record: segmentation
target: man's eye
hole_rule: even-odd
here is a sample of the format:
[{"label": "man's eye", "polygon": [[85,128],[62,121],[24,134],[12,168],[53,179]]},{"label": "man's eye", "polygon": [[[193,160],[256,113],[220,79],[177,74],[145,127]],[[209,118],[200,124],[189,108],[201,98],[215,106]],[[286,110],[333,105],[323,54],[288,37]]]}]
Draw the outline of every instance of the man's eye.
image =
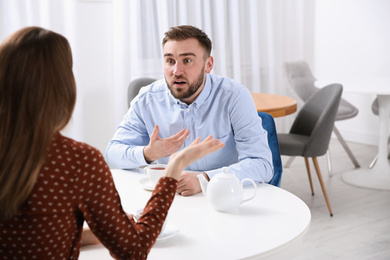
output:
[{"label": "man's eye", "polygon": [[185,59],[184,62],[186,63],[190,63],[191,61],[191,59]]},{"label": "man's eye", "polygon": [[167,62],[166,63],[170,64],[174,64],[175,63],[174,60],[170,59],[165,61]]}]

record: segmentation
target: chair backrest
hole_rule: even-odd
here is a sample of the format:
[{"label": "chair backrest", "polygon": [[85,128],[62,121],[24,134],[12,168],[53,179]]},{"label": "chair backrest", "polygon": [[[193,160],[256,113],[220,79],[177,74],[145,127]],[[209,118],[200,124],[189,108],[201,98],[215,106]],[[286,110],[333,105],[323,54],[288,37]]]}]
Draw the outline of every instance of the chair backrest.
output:
[{"label": "chair backrest", "polygon": [[310,138],[304,149],[303,156],[312,157],[320,156],[325,154],[328,148],[338,108],[342,93],[342,84],[331,84],[317,91],[303,106],[297,115],[290,130],[290,134],[295,134],[309,136]]},{"label": "chair backrest", "polygon": [[140,89],[144,86],[147,86],[157,80],[153,78],[143,77],[142,78],[138,78],[130,82],[128,89],[127,95],[128,107],[130,107],[130,103],[134,97],[138,94]]},{"label": "chair backrest", "polygon": [[272,153],[274,172],[274,173],[273,177],[269,183],[275,186],[280,187],[283,169],[281,156],[278,138],[275,125],[274,118],[270,114],[263,112],[258,112],[258,116],[261,117],[262,121],[262,125],[264,129],[268,132],[267,137],[268,135],[268,143]]},{"label": "chair backrest", "polygon": [[[307,62],[305,61],[296,61],[294,62],[288,62],[284,63],[284,68],[286,77],[289,85],[304,103],[305,102],[320,89],[315,87],[315,83],[316,79],[313,75]],[[343,120],[355,117],[358,113],[358,109],[353,105],[345,99],[341,98],[337,114],[336,115],[336,120]]]},{"label": "chair backrest", "polygon": [[290,85],[301,99],[305,102],[319,89],[313,84],[316,80],[312,73],[308,64],[306,61],[296,61],[294,62],[288,62],[284,63],[284,69],[288,84]]}]

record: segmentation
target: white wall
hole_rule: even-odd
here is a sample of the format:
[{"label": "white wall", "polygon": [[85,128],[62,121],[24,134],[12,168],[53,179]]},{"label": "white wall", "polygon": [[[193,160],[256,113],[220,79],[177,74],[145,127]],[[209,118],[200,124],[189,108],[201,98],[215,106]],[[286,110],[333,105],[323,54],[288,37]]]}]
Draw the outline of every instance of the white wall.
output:
[{"label": "white wall", "polygon": [[2,42],[8,35],[25,26],[40,26],[55,31],[65,36],[70,43],[73,55],[73,70],[75,75],[77,87],[77,98],[75,110],[70,123],[64,131],[66,136],[91,144],[103,152],[112,136],[116,125],[120,122],[110,122],[111,118],[108,113],[110,89],[112,85],[112,53],[113,49],[112,36],[112,2],[102,1],[67,0],[52,0],[48,1],[42,0],[20,0],[16,1],[0,0],[0,41]]},{"label": "white wall", "polygon": [[[390,76],[390,1],[386,0],[316,0],[316,18],[315,31],[313,72],[317,79],[344,77],[351,77]],[[336,125],[346,140],[368,144],[377,145],[378,139],[378,117],[371,112],[371,105],[375,95],[366,95],[354,93],[343,92],[343,97],[359,108],[359,114],[356,118],[336,122]]]},{"label": "white wall", "polygon": [[74,69],[78,91],[77,102],[76,108],[73,116],[73,120],[81,122],[81,129],[73,128],[71,123],[68,128],[69,132],[64,131],[70,136],[94,146],[103,153],[115,130],[112,124],[109,124],[110,120],[109,109],[110,104],[107,97],[110,96],[110,88],[113,84],[112,73],[112,54],[113,50],[112,33],[112,3],[108,2],[88,2],[76,1],[77,18],[76,19],[79,24],[75,32],[75,41],[70,42],[73,48],[74,65]]}]

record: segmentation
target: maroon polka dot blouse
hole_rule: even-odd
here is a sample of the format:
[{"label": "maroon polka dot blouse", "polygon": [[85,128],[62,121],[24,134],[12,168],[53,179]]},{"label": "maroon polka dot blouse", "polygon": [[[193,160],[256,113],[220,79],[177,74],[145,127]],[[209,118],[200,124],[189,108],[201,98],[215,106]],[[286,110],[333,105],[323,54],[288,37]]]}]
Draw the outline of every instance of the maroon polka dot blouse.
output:
[{"label": "maroon polka dot blouse", "polygon": [[117,259],[145,259],[159,234],[169,208],[175,196],[177,181],[171,178],[162,177],[145,208],[144,214],[137,223],[128,218],[122,207],[109,169],[100,152],[96,149],[84,143],[80,143],[58,134],[54,138],[47,157],[32,192],[18,214],[11,219],[0,223],[0,259],[77,259],[79,255],[81,234],[84,220],[86,221],[93,232]]}]

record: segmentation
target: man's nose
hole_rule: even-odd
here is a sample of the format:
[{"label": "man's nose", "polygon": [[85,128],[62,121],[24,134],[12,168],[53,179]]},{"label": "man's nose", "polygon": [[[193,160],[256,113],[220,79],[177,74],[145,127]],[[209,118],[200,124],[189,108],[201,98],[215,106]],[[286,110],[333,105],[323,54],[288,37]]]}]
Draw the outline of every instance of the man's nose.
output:
[{"label": "man's nose", "polygon": [[175,64],[175,65],[173,73],[175,74],[173,75],[181,75],[183,72],[183,65],[178,62]]}]

